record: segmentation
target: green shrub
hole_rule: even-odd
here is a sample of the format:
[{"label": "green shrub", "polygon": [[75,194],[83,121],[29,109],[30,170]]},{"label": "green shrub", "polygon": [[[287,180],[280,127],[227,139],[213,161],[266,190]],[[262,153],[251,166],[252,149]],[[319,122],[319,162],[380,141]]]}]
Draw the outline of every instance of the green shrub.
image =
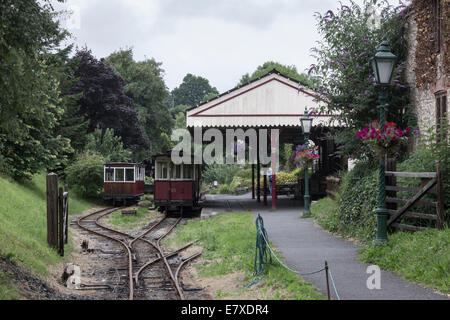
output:
[{"label": "green shrub", "polygon": [[276,182],[280,184],[289,183],[296,183],[298,180],[298,176],[293,172],[278,172],[276,176]]},{"label": "green shrub", "polygon": [[316,203],[311,208],[311,212],[322,227],[332,232],[340,234],[346,237],[355,237],[362,241],[370,241],[374,238],[376,231],[376,218],[374,213],[377,206],[378,186],[378,170],[369,168],[366,162],[357,163],[354,168],[343,176],[336,202],[327,198]]},{"label": "green shrub", "polygon": [[[250,168],[248,169],[242,169],[237,172],[235,176],[238,177],[243,178],[241,179],[247,180],[247,179],[251,180],[252,174],[252,169]],[[256,172],[255,173],[256,175]]]},{"label": "green shrub", "polygon": [[208,165],[202,174],[203,181],[208,184],[212,184],[215,180],[220,184],[230,184],[232,180],[235,175],[240,169],[239,165],[215,164],[211,164],[213,165]]},{"label": "green shrub", "polygon": [[233,192],[228,184],[223,184],[219,186],[218,191],[219,194],[231,194]]},{"label": "green shrub", "polygon": [[65,169],[66,177],[66,182],[69,184],[69,188],[74,191],[83,198],[97,198],[101,196],[103,183],[103,166],[105,161],[104,158],[98,155],[92,155],[87,154],[80,156],[82,157]]},{"label": "green shrub", "polygon": [[241,188],[246,189],[250,188],[252,184],[251,179],[245,179],[241,177],[236,175],[233,179],[229,186],[230,190],[235,192],[237,188]]}]

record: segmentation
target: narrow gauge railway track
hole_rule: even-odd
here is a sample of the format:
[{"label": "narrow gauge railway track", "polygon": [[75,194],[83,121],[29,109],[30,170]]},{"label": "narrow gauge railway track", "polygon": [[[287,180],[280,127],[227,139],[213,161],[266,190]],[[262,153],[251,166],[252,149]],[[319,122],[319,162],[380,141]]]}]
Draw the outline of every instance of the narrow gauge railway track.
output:
[{"label": "narrow gauge railway track", "polygon": [[[101,224],[99,220],[106,216],[122,208],[106,208],[94,212],[82,217],[77,220],[77,224],[81,229],[112,241],[122,247],[126,253],[127,257],[127,269],[129,300],[139,298],[140,294],[144,296],[145,286],[140,286],[139,279],[148,268],[156,264],[156,262],[163,261],[164,265],[164,271],[168,276],[172,289],[178,299],[184,299],[183,290],[179,284],[178,275],[181,268],[189,261],[200,255],[201,253],[195,254],[182,261],[174,274],[170,265],[167,259],[176,255],[197,241],[189,243],[175,251],[170,253],[164,253],[160,244],[161,240],[169,234],[178,224],[183,217],[178,218],[174,223],[170,224],[170,219],[166,217],[160,220],[151,226],[142,233],[136,236],[117,230],[111,228]],[[166,225],[166,230],[160,229],[157,237],[148,238],[154,229]],[[151,275],[149,278],[160,278]],[[138,291],[138,297],[134,294]],[[146,248],[141,248],[143,244]]]}]

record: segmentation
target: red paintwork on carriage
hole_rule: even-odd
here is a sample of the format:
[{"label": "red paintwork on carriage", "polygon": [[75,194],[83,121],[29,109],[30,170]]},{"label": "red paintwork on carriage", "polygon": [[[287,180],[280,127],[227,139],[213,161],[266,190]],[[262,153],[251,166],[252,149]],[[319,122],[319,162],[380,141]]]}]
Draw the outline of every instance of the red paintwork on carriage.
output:
[{"label": "red paintwork on carriage", "polygon": [[104,194],[120,194],[135,195],[139,195],[144,193],[144,181],[137,181],[133,182],[104,182]]},{"label": "red paintwork on carriage", "polygon": [[[155,187],[154,200],[193,200],[194,194],[194,181],[190,180],[176,181],[161,181],[157,180],[155,183]],[[169,188],[170,190],[170,198],[169,195]]]},{"label": "red paintwork on carriage", "polygon": [[[141,180],[144,177],[136,178],[135,176],[136,181],[104,181],[104,198],[105,200],[114,199],[118,199],[135,198],[139,196],[144,194],[144,186],[145,182]],[[106,168],[112,169],[133,168],[134,170],[134,177],[136,174],[137,167],[142,168],[136,164],[132,163],[108,163],[103,166]],[[104,180],[107,178],[104,176]]]}]

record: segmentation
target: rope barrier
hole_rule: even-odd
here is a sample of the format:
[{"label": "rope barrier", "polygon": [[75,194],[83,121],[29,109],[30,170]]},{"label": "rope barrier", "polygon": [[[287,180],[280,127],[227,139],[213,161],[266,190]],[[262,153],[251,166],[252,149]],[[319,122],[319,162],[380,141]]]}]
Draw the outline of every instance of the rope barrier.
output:
[{"label": "rope barrier", "polygon": [[[270,259],[270,264],[272,261],[272,254],[278,262],[286,269],[301,276],[316,274],[326,270],[325,267],[315,271],[303,273],[293,269],[288,266],[281,261],[275,253],[271,247],[268,240],[267,232],[264,227],[264,223],[262,218],[259,213],[255,222],[257,230],[257,235],[255,253],[255,260],[254,264],[255,268],[254,275],[255,276],[261,275],[264,271],[264,265],[268,263],[267,260],[268,256]],[[328,272],[337,298],[340,300],[330,269],[328,267]],[[247,286],[248,288],[253,285],[264,279],[265,278],[259,278],[254,281]]]}]

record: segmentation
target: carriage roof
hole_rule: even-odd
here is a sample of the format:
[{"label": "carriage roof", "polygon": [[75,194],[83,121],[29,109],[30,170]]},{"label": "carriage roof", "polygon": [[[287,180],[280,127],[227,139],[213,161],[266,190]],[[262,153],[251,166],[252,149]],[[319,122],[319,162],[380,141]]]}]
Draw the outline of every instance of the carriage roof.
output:
[{"label": "carriage roof", "polygon": [[104,166],[113,167],[122,167],[127,166],[129,167],[136,166],[140,167],[144,166],[143,164],[139,163],[134,163],[118,162],[115,162],[111,163],[105,163]]}]

